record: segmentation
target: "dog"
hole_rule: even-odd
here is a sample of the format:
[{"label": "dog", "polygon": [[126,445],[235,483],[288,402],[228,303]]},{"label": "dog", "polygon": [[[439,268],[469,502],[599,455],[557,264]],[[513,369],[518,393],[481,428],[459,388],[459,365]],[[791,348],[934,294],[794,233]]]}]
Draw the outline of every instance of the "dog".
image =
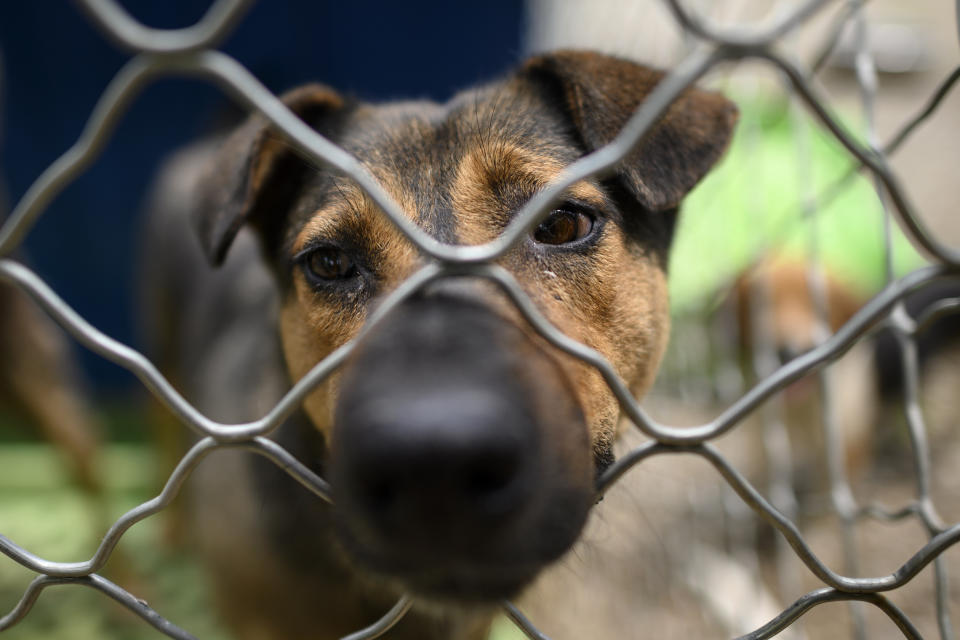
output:
[{"label": "dog", "polygon": [[[770,255],[752,265],[735,281],[727,307],[735,314],[743,379],[750,387],[764,375],[813,349],[844,325],[867,301],[866,296],[836,274],[820,267],[819,275],[823,299],[819,302],[810,273],[812,268],[808,261],[787,255]],[[869,464],[879,397],[875,383],[875,367],[870,342],[861,342],[852,346],[846,354],[827,369],[830,385],[842,385],[843,394],[834,394],[829,410],[843,448],[845,468],[851,477],[862,478]],[[825,496],[831,490],[824,436],[824,402],[817,375],[808,375],[788,385],[778,399],[779,416],[789,438],[794,472],[791,485],[802,494]]]},{"label": "dog", "polygon": [[[597,370],[549,345],[496,286],[474,278],[442,279],[414,294],[369,331],[360,332],[382,299],[424,263],[424,259],[348,175],[304,160],[256,114],[223,140],[202,142],[173,156],[152,195],[143,283],[158,363],[191,402],[215,420],[238,421],[260,417],[319,360],[361,334],[343,367],[321,383],[273,437],[331,484],[334,507],[323,503],[271,463],[242,452],[218,451],[197,468],[190,482],[190,520],[226,618],[240,638],[339,638],[377,620],[404,593],[415,603],[388,637],[465,640],[485,637],[501,600],[541,593],[571,601],[590,601],[589,587],[547,569],[572,552],[596,500],[595,480],[614,461],[613,444],[621,430],[619,404]],[[498,81],[459,93],[444,105],[420,100],[369,105],[315,84],[282,95],[287,107],[323,135],[356,157],[418,226],[444,244],[475,245],[496,239],[521,207],[571,163],[610,142],[664,74],[631,62],[591,52],[563,51],[536,56]],[[681,199],[721,157],[737,120],[736,106],[720,95],[691,87],[680,96],[613,172],[574,183],[532,233],[496,262],[511,273],[542,314],[564,334],[601,352],[638,398],[652,385],[669,329],[665,266]]]},{"label": "dog", "polygon": [[[890,570],[891,557],[903,562],[928,542],[926,531],[907,520],[895,527],[883,518],[858,518],[853,555],[837,529],[837,515],[829,500],[837,496],[828,458],[831,446],[845,454],[837,458],[852,499],[858,507],[905,504],[917,492],[917,471],[913,454],[915,445],[927,450],[929,488],[938,514],[948,522],[957,521],[956,465],[960,457],[956,436],[956,393],[960,362],[960,315],[934,313],[956,303],[960,292],[958,281],[946,279],[928,283],[903,295],[903,320],[919,329],[909,339],[915,347],[917,425],[922,432],[920,445],[911,441],[906,414],[904,355],[893,329],[881,322],[826,369],[831,395],[826,399],[814,373],[790,384],[766,407],[768,411],[742,423],[726,442],[725,455],[736,446],[736,468],[767,495],[778,496],[774,482],[788,482],[793,493],[778,505],[795,521],[806,541],[826,566],[842,567],[853,559],[862,575],[881,575]],[[834,269],[817,264],[826,314],[821,314],[808,277],[814,265],[803,259],[776,253],[753,264],[738,278],[718,312],[734,314],[748,383],[816,347],[850,320],[868,300],[868,291],[854,286]],[[822,587],[820,580],[783,562],[782,552],[794,563],[793,550],[773,546],[775,533],[764,522],[752,537],[743,536],[741,547],[758,549],[763,574],[778,576],[781,585],[791,584],[792,590],[779,589],[784,604],[800,593]],[[904,587],[898,595],[913,611],[912,620],[921,633],[936,633],[936,582]],[[806,622],[806,637],[834,637],[847,621],[841,616],[825,613]],[[760,430],[781,426],[790,446],[776,453],[758,448],[763,441]],[[868,618],[865,637],[884,637],[888,629]],[[836,439],[827,446],[823,423],[825,414],[833,419]],[[739,532],[749,531],[758,521],[752,513],[733,524]]]},{"label": "dog", "polygon": [[72,481],[93,497],[102,498],[102,482],[97,470],[97,459],[100,449],[99,426],[92,410],[82,393],[84,385],[68,343],[63,334],[55,324],[26,294],[7,282],[0,282],[0,364],[0,408],[11,410],[14,415],[22,416],[37,433],[50,443],[63,460]]},{"label": "dog", "polygon": [[[866,293],[821,265],[824,316],[820,312],[809,278],[810,265],[803,260],[783,255],[768,257],[749,267],[736,281],[724,310],[736,315],[743,379],[752,385],[760,376],[771,372],[755,370],[764,350],[775,359],[770,365],[780,366],[812,349],[841,328],[869,300]],[[885,325],[854,345],[826,370],[831,384],[844,392],[833,394],[830,411],[843,447],[845,473],[852,482],[864,481],[878,463],[890,468],[902,455],[906,431],[903,412],[905,388],[903,358],[895,333]],[[958,370],[956,353],[960,338],[960,322],[954,314],[933,317],[912,339],[916,345],[917,395],[930,437],[942,444],[949,435],[956,410],[952,391]],[[809,375],[787,386],[779,401],[781,416],[790,436],[796,473],[792,485],[800,491],[824,496],[830,489],[824,439],[824,405],[815,375]],[[940,305],[960,297],[960,285],[950,280],[934,282],[904,295],[905,315],[914,322]]]}]

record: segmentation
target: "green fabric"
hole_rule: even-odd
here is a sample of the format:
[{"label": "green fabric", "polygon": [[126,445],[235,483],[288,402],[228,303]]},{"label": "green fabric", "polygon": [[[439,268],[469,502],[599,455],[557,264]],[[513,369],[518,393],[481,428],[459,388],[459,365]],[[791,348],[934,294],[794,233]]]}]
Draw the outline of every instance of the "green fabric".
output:
[{"label": "green fabric", "polygon": [[[855,166],[855,160],[832,135],[805,113],[798,118],[789,113],[786,103],[738,101],[742,117],[729,151],[719,167],[690,194],[683,207],[670,264],[670,294],[675,316],[697,312],[709,307],[728,283],[766,252],[805,258],[812,238],[827,271],[867,297],[886,284],[882,208],[869,172],[853,177],[833,200],[817,209],[813,222],[803,221],[803,198],[824,193]],[[926,263],[893,223],[894,274],[902,275]],[[808,140],[810,162],[804,162],[803,139]]]}]

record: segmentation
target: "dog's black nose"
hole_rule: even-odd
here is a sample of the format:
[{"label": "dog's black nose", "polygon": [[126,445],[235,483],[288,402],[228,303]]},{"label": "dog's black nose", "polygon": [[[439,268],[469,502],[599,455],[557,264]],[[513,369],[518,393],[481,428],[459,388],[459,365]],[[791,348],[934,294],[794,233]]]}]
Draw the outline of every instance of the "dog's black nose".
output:
[{"label": "dog's black nose", "polygon": [[439,555],[454,554],[475,544],[475,537],[487,535],[525,503],[532,489],[537,447],[536,434],[524,409],[486,388],[440,386],[415,394],[403,393],[383,395],[349,407],[339,415],[346,426],[337,445],[336,466],[343,470],[336,479],[349,508],[360,510],[364,519],[372,526],[374,536],[384,535],[415,548],[422,542]]},{"label": "dog's black nose", "polygon": [[584,418],[556,365],[531,343],[523,331],[487,308],[442,295],[412,299],[393,312],[390,318],[363,338],[343,371],[336,406],[330,453],[330,472],[339,540],[352,559],[379,574],[399,579],[404,588],[433,597],[492,601],[515,594],[546,563],[564,553],[580,531],[593,496],[592,455]]}]

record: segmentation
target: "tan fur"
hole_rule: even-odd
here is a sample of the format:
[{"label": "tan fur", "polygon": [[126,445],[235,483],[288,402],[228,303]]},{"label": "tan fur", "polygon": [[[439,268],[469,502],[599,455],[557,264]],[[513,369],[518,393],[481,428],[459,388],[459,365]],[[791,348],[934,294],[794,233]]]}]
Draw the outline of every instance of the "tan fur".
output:
[{"label": "tan fur", "polygon": [[[479,245],[493,240],[499,235],[499,231],[509,222],[509,212],[503,210],[493,192],[504,183],[533,193],[541,189],[559,176],[564,166],[555,159],[541,155],[507,140],[484,141],[465,153],[457,167],[452,192],[453,207],[458,219],[459,237],[463,245]],[[604,207],[606,198],[596,185],[589,181],[580,181],[570,186],[566,191],[568,195],[598,207]]]},{"label": "tan fur", "polygon": [[[297,271],[292,292],[283,305],[280,316],[280,327],[284,354],[294,380],[302,378],[317,362],[358,334],[366,319],[366,313],[348,314],[341,308],[318,303],[302,273]],[[316,212],[298,235],[294,245],[294,253],[299,252],[311,237],[320,237],[341,224],[362,229],[365,236],[373,239],[380,261],[391,266],[385,288],[391,290],[412,274],[420,261],[418,253],[377,208],[369,197],[351,182],[337,187],[341,197],[335,205]],[[328,436],[332,426],[332,410],[338,376],[334,374],[308,396],[304,406],[314,425]],[[381,184],[406,213],[414,210],[408,192],[387,179]]]},{"label": "tan fur", "polygon": [[[752,357],[757,348],[767,348],[796,357],[816,347],[847,322],[866,300],[832,273],[821,273],[824,300],[816,300],[810,279],[811,265],[801,260],[785,256],[772,256],[755,265],[737,280],[735,292],[742,348],[747,357]],[[833,397],[831,418],[841,434],[847,472],[854,478],[862,474],[868,462],[878,403],[870,344],[860,342],[823,372],[828,386],[843,389]],[[818,485],[816,489],[825,491],[828,472],[824,466],[824,402],[818,376],[809,375],[791,384],[781,399],[784,421],[789,431],[796,466],[810,477],[801,480]]]},{"label": "tan fur", "polygon": [[[635,394],[643,394],[652,383],[665,346],[669,325],[664,274],[649,256],[632,254],[618,229],[609,224],[607,235],[596,251],[591,269],[574,277],[560,277],[510,252],[500,261],[514,275],[547,318],[566,335],[599,351],[614,367]],[[555,160],[505,142],[467,151],[458,165],[452,195],[457,237],[467,246],[495,240],[501,226],[496,221],[508,219],[493,194],[498,182],[530,185],[531,190],[544,187],[565,168]],[[286,359],[295,380],[306,374],[315,363],[358,334],[366,319],[365,314],[350,314],[317,300],[299,271],[295,276],[293,293],[284,303],[281,313],[281,332]],[[293,253],[299,252],[312,237],[324,237],[343,224],[362,230],[364,236],[374,239],[379,261],[388,266],[389,280],[382,286],[385,295],[413,273],[420,263],[417,252],[355,184],[347,182],[337,187],[338,201],[312,215],[293,243]],[[611,443],[620,417],[618,402],[597,370],[573,357],[558,352],[557,356],[586,416],[596,446]],[[330,433],[337,375],[332,376],[309,396],[304,405],[314,424],[324,433]],[[412,218],[414,196],[387,173],[373,169],[387,191]],[[593,181],[580,181],[567,190],[570,196],[601,208],[607,200]],[[514,322],[526,324],[510,303],[487,288],[488,301]],[[529,337],[548,351],[554,350],[531,328]]]}]

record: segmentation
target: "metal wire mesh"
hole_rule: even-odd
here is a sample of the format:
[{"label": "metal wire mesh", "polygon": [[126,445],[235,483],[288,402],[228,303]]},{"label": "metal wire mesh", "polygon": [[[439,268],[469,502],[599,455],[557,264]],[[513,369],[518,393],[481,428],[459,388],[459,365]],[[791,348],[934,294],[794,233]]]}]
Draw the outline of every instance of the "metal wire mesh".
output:
[{"label": "metal wire mesh", "polygon": [[[134,373],[158,400],[201,437],[175,468],[160,494],[125,513],[110,527],[91,559],[74,562],[51,562],[0,534],[0,552],[37,574],[17,605],[0,620],[0,632],[23,619],[45,587],[77,583],[101,591],[171,638],[193,638],[125,590],[97,574],[129,527],[161,510],[172,501],[191,472],[216,448],[242,448],[267,458],[323,500],[330,500],[329,485],[268,437],[299,405],[308,393],[348,357],[355,341],[345,344],[316,365],[266,416],[246,424],[223,424],[207,418],[182,397],[145,356],[93,328],[27,267],[9,258],[50,201],[94,161],[132,99],[149,83],[162,75],[189,74],[215,84],[249,110],[263,114],[287,140],[310,159],[331,164],[352,177],[398,229],[430,260],[388,297],[366,324],[364,332],[383,321],[398,304],[433,280],[455,277],[485,278],[499,287],[549,343],[595,367],[615,394],[626,417],[653,440],[623,456],[598,482],[600,495],[633,467],[654,456],[687,453],[707,460],[747,506],[776,529],[823,587],[804,595],[769,622],[742,638],[769,638],[791,625],[812,608],[831,601],[857,601],[880,609],[908,639],[921,637],[915,625],[883,594],[906,584],[931,562],[935,566],[938,621],[942,638],[953,638],[947,606],[947,577],[941,554],[960,539],[960,524],[945,525],[930,493],[930,452],[918,399],[918,370],[915,337],[935,316],[960,310],[959,301],[945,300],[919,318],[909,318],[901,301],[908,292],[935,279],[960,275],[960,248],[943,245],[921,222],[886,159],[940,103],[960,77],[960,68],[950,75],[918,116],[906,124],[888,145],[880,147],[871,128],[865,144],[857,141],[829,111],[810,79],[835,44],[844,23],[852,21],[862,32],[863,2],[850,0],[812,68],[804,70],[775,51],[775,44],[829,4],[828,0],[809,0],[764,30],[725,30],[687,11],[678,0],[665,0],[676,22],[699,44],[651,94],[610,144],[574,163],[524,207],[500,237],[488,244],[468,247],[443,245],[414,225],[359,162],[305,125],[238,62],[214,48],[240,19],[249,3],[245,0],[217,0],[196,25],[180,30],[156,30],[139,23],[112,0],[79,0],[86,13],[108,38],[134,54],[104,91],[78,141],[34,182],[0,231],[0,276],[28,294],[81,344]],[[777,368],[710,421],[692,429],[657,423],[642,409],[610,365],[598,352],[565,336],[545,319],[510,273],[492,263],[538,225],[555,197],[575,182],[618,164],[680,93],[720,62],[753,58],[778,69],[792,86],[797,100],[875,177],[878,194],[891,215],[934,263],[889,283],[842,327],[809,352]],[[788,508],[778,510],[711,444],[793,381],[838,359],[879,322],[889,325],[902,347],[906,406],[916,479],[916,499],[895,509],[857,504],[843,471],[841,441],[824,402],[833,503],[851,545],[850,528],[862,518],[898,519],[917,518],[929,537],[902,566],[887,575],[852,577],[856,567],[846,566],[841,574],[823,562],[803,538]],[[869,122],[877,83],[870,55],[860,37],[856,69]],[[411,603],[404,597],[374,625],[348,636],[352,640],[379,637],[406,613]],[[530,638],[546,638],[512,603],[504,603],[505,614]],[[814,269],[810,281],[822,302],[822,280]]]}]

